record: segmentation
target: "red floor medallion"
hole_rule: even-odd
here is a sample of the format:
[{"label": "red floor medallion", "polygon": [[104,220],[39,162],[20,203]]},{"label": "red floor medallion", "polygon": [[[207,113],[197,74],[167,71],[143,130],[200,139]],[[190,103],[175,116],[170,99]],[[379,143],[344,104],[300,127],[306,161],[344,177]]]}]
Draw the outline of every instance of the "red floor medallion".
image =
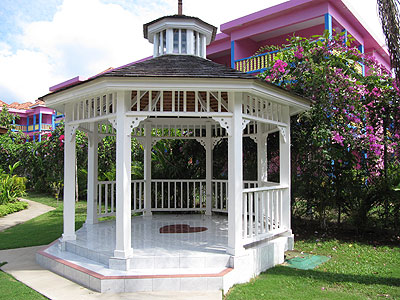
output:
[{"label": "red floor medallion", "polygon": [[207,227],[192,227],[186,224],[173,224],[175,225],[170,225],[164,226],[160,228],[160,233],[192,233],[206,231],[207,229]]}]

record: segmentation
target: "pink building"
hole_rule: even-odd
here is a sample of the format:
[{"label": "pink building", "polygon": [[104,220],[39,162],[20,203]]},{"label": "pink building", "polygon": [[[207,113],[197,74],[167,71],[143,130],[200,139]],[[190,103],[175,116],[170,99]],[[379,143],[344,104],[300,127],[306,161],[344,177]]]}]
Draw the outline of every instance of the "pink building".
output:
[{"label": "pink building", "polygon": [[[206,57],[213,61],[240,71],[257,74],[270,66],[276,52],[268,52],[254,56],[255,52],[264,46],[269,45],[281,46],[289,38],[295,35],[309,38],[314,35],[322,35],[326,29],[332,34],[336,32],[344,32],[354,38],[353,46],[358,48],[360,52],[368,54],[374,57],[384,66],[390,70],[390,58],[387,51],[367,29],[365,25],[346,5],[343,0],[291,0],[272,7],[247,15],[220,25],[220,31],[213,42],[206,47]],[[51,87],[50,91],[52,92],[87,81],[78,76]],[[147,57],[124,66],[130,65],[150,59],[152,57]],[[360,65],[360,72],[365,73],[364,66]],[[111,68],[101,73],[107,73],[116,69]],[[100,74],[98,74],[88,79],[94,78]]]},{"label": "pink building", "polygon": [[55,128],[62,118],[63,117],[61,114],[57,114],[53,109],[46,107],[43,101],[38,100],[34,103],[29,102],[23,103],[19,103],[15,102],[11,104],[7,104],[4,102],[0,101],[0,109],[1,111],[5,105],[11,114],[19,116],[19,119],[14,122],[16,126],[15,130],[20,130],[27,135],[30,139],[35,140],[41,140],[41,136],[55,129]]},{"label": "pink building", "polygon": [[[207,58],[221,64],[249,73],[257,73],[268,66],[268,62],[273,58],[274,53],[265,53],[252,57],[259,48],[266,45],[275,45],[280,46],[285,43],[287,38],[295,35],[309,38],[314,35],[323,34],[324,30],[329,30],[330,34],[334,32],[344,32],[355,38],[353,45],[361,51],[374,56],[381,64],[390,69],[390,59],[387,52],[366,28],[362,21],[354,15],[342,0],[292,0],[219,25],[221,33],[217,34],[216,39],[207,48]],[[360,66],[361,72],[364,67]]]}]

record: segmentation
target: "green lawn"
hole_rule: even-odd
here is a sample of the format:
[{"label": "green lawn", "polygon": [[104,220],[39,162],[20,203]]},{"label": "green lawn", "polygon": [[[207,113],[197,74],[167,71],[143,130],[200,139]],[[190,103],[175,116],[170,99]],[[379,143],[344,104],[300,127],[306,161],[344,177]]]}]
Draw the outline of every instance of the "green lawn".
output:
[{"label": "green lawn", "polygon": [[[278,266],[265,272],[249,283],[234,286],[227,296],[225,300],[268,299],[358,299],[400,299],[400,250],[398,246],[374,246],[368,243],[330,239],[323,239],[317,235],[309,234],[307,238],[297,238],[295,248],[300,251],[315,253],[332,257],[328,262],[313,270],[306,271],[293,269],[282,266]],[[47,244],[62,236],[62,202],[57,202],[50,197],[31,193],[26,198],[55,207],[55,211],[50,212],[0,233],[0,249],[7,249]],[[0,272],[0,299],[15,299],[46,299],[41,296],[3,272]],[[81,227],[85,219],[86,209],[86,202],[78,202],[76,208],[76,228]],[[293,231],[303,231],[300,227]]]},{"label": "green lawn", "polygon": [[375,246],[354,242],[334,240],[324,240],[316,238],[310,240],[302,240],[296,241],[295,248],[301,251],[330,256],[332,257],[329,261],[313,270],[300,270],[279,266],[271,269],[254,279],[250,283],[234,286],[227,296],[225,300],[268,299],[291,299],[295,300],[320,299],[400,299],[400,247],[388,246]]},{"label": "green lawn", "polygon": [[17,300],[38,300],[49,299],[31,289],[18,281],[10,275],[0,270],[0,299]]},{"label": "green lawn", "polygon": [[[57,202],[53,197],[42,194],[29,193],[26,198],[35,201],[57,208],[53,211],[51,211],[22,224],[10,228],[0,233],[0,250],[7,249],[35,246],[48,244],[60,237],[63,231],[63,220],[62,216],[63,212],[63,208],[62,201]],[[86,202],[81,202],[76,203],[76,229],[80,228],[84,222],[86,217]]]}]

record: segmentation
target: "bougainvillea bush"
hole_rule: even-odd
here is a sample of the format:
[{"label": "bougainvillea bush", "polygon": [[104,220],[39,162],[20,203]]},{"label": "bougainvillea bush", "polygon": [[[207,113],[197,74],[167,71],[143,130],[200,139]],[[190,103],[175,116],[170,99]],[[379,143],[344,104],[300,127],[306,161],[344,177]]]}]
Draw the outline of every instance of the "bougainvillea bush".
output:
[{"label": "bougainvillea bush", "polygon": [[[362,54],[355,48],[350,47],[353,41],[342,33],[330,37],[327,32],[322,36],[314,36],[312,40],[300,37],[292,37],[277,55],[273,67],[258,76],[263,79],[312,100],[312,109],[292,119],[292,152],[293,200],[304,203],[303,213],[312,216],[318,216],[323,226],[327,219],[327,214],[333,212],[339,223],[344,216],[349,217],[360,227],[368,225],[368,221],[383,221],[386,226],[391,225],[398,226],[400,202],[399,197],[394,188],[400,181],[399,169],[400,111],[400,92],[392,75],[372,57]],[[365,74],[361,71],[364,65]]]}]

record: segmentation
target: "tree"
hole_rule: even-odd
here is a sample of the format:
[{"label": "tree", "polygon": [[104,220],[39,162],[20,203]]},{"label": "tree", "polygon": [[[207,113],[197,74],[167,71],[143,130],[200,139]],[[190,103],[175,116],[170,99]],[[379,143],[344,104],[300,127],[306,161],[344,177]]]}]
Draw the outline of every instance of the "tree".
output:
[{"label": "tree", "polygon": [[4,105],[0,111],[0,126],[4,127],[8,129],[15,129],[14,122],[19,119],[19,116],[17,115],[10,114],[8,108]]},{"label": "tree", "polygon": [[[311,110],[292,119],[293,137],[292,141],[294,194],[299,198],[307,199],[308,205],[320,219],[322,226],[326,220],[327,209],[336,209],[339,223],[342,213],[352,217],[355,222],[362,225],[367,221],[367,214],[375,207],[380,211],[385,207],[386,214],[385,220],[389,219],[389,208],[398,205],[387,187],[396,184],[395,170],[399,168],[400,114],[399,90],[390,73],[373,58],[362,54],[356,48],[350,48],[351,39],[346,40],[343,33],[334,35],[331,39],[326,31],[325,36],[315,36],[313,41],[299,37],[293,37],[278,54],[273,66],[259,77],[308,98],[313,101]],[[364,64],[366,69],[365,77],[360,71],[360,64]]]},{"label": "tree", "polygon": [[378,0],[377,2],[382,28],[384,33],[390,56],[391,62],[391,66],[395,73],[398,87],[400,82],[400,34],[399,13],[399,9],[398,7],[400,3],[399,0]]}]

